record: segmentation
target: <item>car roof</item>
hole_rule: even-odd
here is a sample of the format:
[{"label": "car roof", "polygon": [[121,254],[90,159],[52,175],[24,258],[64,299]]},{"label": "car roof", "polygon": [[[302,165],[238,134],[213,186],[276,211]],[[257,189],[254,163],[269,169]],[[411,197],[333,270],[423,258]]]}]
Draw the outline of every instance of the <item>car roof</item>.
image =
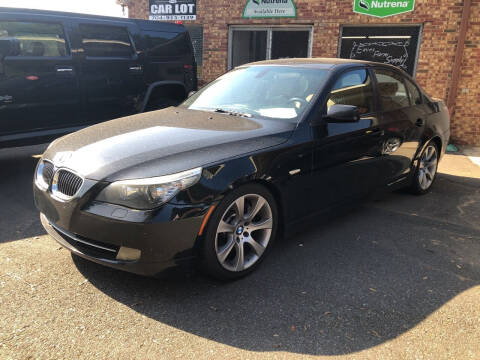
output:
[{"label": "car roof", "polygon": [[41,16],[62,17],[72,19],[99,20],[119,22],[132,23],[132,22],[137,24],[141,30],[170,31],[174,30],[177,32],[187,31],[183,25],[163,22],[154,22],[146,20],[118,17],[114,17],[77,13],[67,12],[47,10],[32,9],[20,8],[0,7],[0,14],[19,15],[25,16],[32,15]]},{"label": "car roof", "polygon": [[378,65],[387,66],[395,69],[399,69],[394,66],[375,62],[361,60],[357,60],[336,58],[284,58],[286,59],[268,60],[249,63],[244,65],[245,66],[270,65],[302,66],[312,67],[324,69],[330,69],[341,65],[345,67],[363,65],[369,65],[367,66]]}]

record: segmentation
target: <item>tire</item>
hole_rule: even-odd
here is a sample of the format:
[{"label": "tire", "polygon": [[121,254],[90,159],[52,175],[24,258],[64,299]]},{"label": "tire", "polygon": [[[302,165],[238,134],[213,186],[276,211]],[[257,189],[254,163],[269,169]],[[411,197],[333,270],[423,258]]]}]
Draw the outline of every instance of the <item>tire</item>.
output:
[{"label": "tire", "polygon": [[[240,278],[255,270],[268,253],[277,234],[279,218],[277,204],[271,193],[264,187],[258,184],[249,184],[237,188],[226,196],[215,209],[208,223],[202,246],[201,260],[203,269],[208,275],[221,280],[232,280]],[[239,214],[244,213],[240,218]]]},{"label": "tire", "polygon": [[430,191],[435,181],[437,173],[438,166],[439,152],[437,145],[431,141],[425,148],[420,156],[409,190],[414,194],[419,195],[424,195]]}]

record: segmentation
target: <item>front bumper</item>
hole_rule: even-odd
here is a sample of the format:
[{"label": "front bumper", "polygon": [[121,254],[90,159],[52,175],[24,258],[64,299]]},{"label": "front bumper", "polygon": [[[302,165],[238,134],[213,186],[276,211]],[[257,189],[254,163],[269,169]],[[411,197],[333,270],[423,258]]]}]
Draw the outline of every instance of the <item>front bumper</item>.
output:
[{"label": "front bumper", "polygon": [[[91,194],[87,193],[81,198],[66,202],[61,202],[51,197],[49,192],[43,191],[34,186],[34,195],[35,203],[41,214],[41,222],[46,231],[60,244],[81,257],[107,266],[126,271],[149,276],[155,275],[171,267],[179,265],[192,259],[195,255],[196,238],[209,205],[180,205],[166,204],[154,211],[140,211],[128,209],[114,205],[92,201],[95,191]],[[139,256],[132,260],[125,260],[118,252],[123,248],[139,251]]]}]

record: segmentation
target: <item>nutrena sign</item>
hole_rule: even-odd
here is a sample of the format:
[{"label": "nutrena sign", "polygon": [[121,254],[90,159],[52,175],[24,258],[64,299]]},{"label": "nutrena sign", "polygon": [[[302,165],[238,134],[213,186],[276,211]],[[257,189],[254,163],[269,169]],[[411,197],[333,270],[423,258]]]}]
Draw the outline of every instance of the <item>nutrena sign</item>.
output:
[{"label": "nutrena sign", "polygon": [[413,11],[414,9],[415,0],[406,0],[402,1],[396,0],[354,0],[354,12],[377,17],[381,17],[381,18]]},{"label": "nutrena sign", "polygon": [[296,6],[295,5],[294,0],[247,0],[246,4],[243,11],[242,17],[245,18],[296,18],[297,16]]}]

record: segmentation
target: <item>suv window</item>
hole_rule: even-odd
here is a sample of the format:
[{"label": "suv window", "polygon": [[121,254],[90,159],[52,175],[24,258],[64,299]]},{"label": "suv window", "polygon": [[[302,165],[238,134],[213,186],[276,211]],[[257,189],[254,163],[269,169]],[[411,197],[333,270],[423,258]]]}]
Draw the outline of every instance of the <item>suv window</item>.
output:
[{"label": "suv window", "polygon": [[380,102],[384,111],[389,111],[399,109],[410,106],[410,103],[406,88],[401,75],[397,74],[392,71],[381,69],[375,69],[375,71]]},{"label": "suv window", "polygon": [[187,38],[186,40],[186,33],[159,32],[155,31],[146,31],[145,34],[147,42],[148,48],[148,55],[153,58],[176,57],[180,56],[184,56],[190,53],[191,51],[188,45],[189,43]]},{"label": "suv window", "polygon": [[131,44],[127,29],[122,27],[109,26],[99,25],[81,24],[80,27],[82,42],[86,56],[95,57],[131,57],[133,54],[133,48]]},{"label": "suv window", "polygon": [[407,86],[410,99],[412,105],[418,105],[422,104],[422,98],[421,94],[416,85],[411,82],[410,80],[406,79],[405,80],[406,86]]},{"label": "suv window", "polygon": [[358,107],[360,114],[364,114],[373,112],[373,108],[374,100],[372,82],[369,73],[366,69],[359,69],[357,70],[349,71],[341,75],[335,84],[329,96],[327,104],[328,108],[334,104],[351,105]]},{"label": "suv window", "polygon": [[49,23],[42,23],[11,21],[0,21],[0,37],[16,37],[20,42],[20,56],[51,57],[66,56],[66,45],[64,32],[61,24]]}]

